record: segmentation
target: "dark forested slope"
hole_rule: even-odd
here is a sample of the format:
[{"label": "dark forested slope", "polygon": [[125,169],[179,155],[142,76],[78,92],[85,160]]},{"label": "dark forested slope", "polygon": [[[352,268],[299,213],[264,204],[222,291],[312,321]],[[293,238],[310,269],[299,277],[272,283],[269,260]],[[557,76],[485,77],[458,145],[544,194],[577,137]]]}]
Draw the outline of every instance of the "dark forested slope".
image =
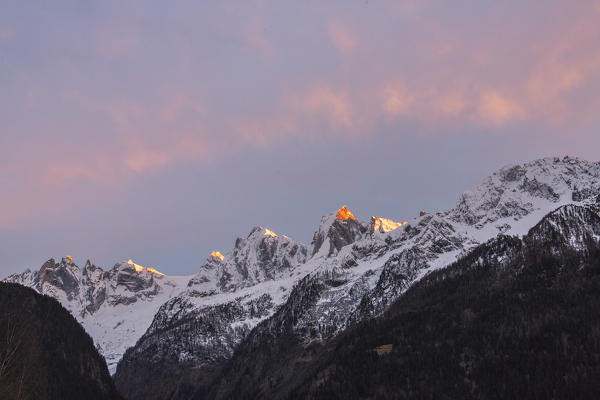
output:
[{"label": "dark forested slope", "polygon": [[92,340],[72,316],[54,299],[38,294],[33,290],[17,284],[0,282],[0,400],[21,399],[43,399],[50,400],[87,399],[121,399],[114,387],[105,362],[95,348]]}]

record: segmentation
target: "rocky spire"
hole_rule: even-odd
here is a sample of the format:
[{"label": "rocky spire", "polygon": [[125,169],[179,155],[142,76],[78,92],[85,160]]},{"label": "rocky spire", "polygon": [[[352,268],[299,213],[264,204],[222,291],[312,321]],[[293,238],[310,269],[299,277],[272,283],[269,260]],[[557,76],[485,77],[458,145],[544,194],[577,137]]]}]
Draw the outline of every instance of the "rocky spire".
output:
[{"label": "rocky spire", "polygon": [[347,220],[349,219],[356,220],[356,219],[350,210],[344,205],[338,210],[338,211],[336,215],[336,220]]},{"label": "rocky spire", "polygon": [[221,260],[225,259],[224,258],[224,256],[218,251],[214,251],[210,253],[209,257],[214,258]]}]

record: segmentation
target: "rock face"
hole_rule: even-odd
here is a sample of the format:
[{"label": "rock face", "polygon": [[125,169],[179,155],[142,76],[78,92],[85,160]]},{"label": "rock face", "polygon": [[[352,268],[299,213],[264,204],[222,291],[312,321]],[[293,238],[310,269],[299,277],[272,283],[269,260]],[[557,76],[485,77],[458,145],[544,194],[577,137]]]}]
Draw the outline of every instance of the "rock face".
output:
[{"label": "rock face", "polygon": [[[280,260],[290,258],[279,251],[292,245],[272,244],[278,251],[265,251],[264,262],[244,254],[257,254],[266,231],[249,234],[253,239],[238,239],[234,250],[223,258],[209,257],[199,274],[191,280],[187,291],[162,307],[147,333],[124,357],[115,376],[118,387],[132,399],[148,396],[144,383],[152,379],[161,383],[163,398],[183,396],[206,384],[206,376],[213,374],[230,357],[236,345],[245,337],[292,337],[304,345],[327,341],[362,320],[380,315],[404,292],[428,273],[451,263],[480,244],[500,234],[523,235],[549,212],[563,205],[595,203],[600,190],[600,164],[571,158],[551,159],[538,160],[519,166],[504,167],[484,180],[482,184],[462,195],[454,208],[439,213],[426,213],[393,229],[381,218],[362,223],[345,207],[324,217],[304,255],[287,263]],[[266,299],[258,317],[248,317],[251,306],[262,295]],[[158,378],[163,365],[169,365],[170,374],[180,367],[175,379]],[[210,321],[208,333],[198,327],[201,321]],[[146,377],[138,375],[136,383],[132,383],[138,371],[149,371]],[[231,307],[239,310],[231,320]],[[218,313],[214,307],[224,307]]]},{"label": "rock face", "polygon": [[10,276],[3,281],[17,283],[31,287],[40,293],[53,297],[62,303],[94,339],[99,350],[107,360],[111,372],[115,371],[117,363],[127,348],[135,344],[136,340],[143,334],[150,324],[154,315],[162,303],[181,291],[189,278],[168,277],[152,268],[146,268],[136,264],[130,260],[117,264],[111,269],[106,271],[88,261],[83,268],[79,268],[70,257],[66,255],[59,263],[52,259],[44,263],[39,271],[30,271]]},{"label": "rock face", "polygon": [[310,247],[310,253],[312,258],[329,257],[336,255],[344,246],[351,244],[360,239],[363,238],[368,229],[367,225],[359,222],[344,205],[337,213],[332,213],[323,217],[318,230],[314,234]]},{"label": "rock face", "polygon": [[[95,348],[92,340],[72,316],[54,299],[39,294],[33,290],[13,283],[0,283],[0,372],[0,398],[8,400],[25,399],[121,399],[116,390],[109,374],[105,361]],[[56,284],[72,285],[71,276],[53,268],[52,264],[48,264],[40,273],[54,280]]]},{"label": "rock face", "polygon": [[[250,287],[262,282],[278,279],[291,271],[295,265],[304,263],[307,258],[307,249],[305,245],[296,242],[285,236],[279,236],[269,229],[255,226],[246,238],[238,238],[235,243],[234,249],[226,256],[213,252],[198,274],[187,284],[191,288],[199,288],[217,290],[224,292],[234,292],[246,287]],[[207,286],[203,283],[212,283]]]}]

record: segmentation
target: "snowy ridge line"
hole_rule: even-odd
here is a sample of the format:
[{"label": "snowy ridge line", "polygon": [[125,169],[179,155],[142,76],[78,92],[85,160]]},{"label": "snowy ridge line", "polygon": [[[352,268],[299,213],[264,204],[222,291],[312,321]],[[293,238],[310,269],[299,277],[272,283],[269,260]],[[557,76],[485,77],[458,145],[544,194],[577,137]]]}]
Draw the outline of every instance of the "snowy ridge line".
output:
[{"label": "snowy ridge line", "polygon": [[[265,278],[263,267],[238,261],[239,250],[229,253],[222,259],[209,258],[185,291],[161,307],[150,329],[124,357],[122,377],[135,365],[152,365],[153,360],[180,361],[183,367],[200,367],[230,357],[236,344],[261,321],[277,313],[280,326],[290,327],[290,333],[301,336],[308,342],[332,337],[353,323],[382,313],[390,303],[415,282],[430,271],[446,266],[479,244],[502,233],[522,236],[546,214],[562,205],[594,202],[600,192],[600,164],[567,157],[563,159],[547,158],[525,164],[504,167],[461,196],[456,207],[442,212],[421,215],[407,222],[400,223],[375,217],[368,224],[357,221],[351,211],[344,207],[323,217],[310,245],[306,246],[306,256],[284,265],[281,253],[266,253],[261,234],[256,236],[251,252],[252,258],[266,260],[270,270],[278,272],[265,280],[251,278],[253,286],[244,286],[245,275]],[[235,302],[254,300],[265,295],[270,299],[258,318],[249,318],[245,312],[232,313]],[[211,330],[199,327],[210,320]],[[232,284],[237,288],[228,292]]]},{"label": "snowy ridge line", "polygon": [[[347,207],[324,216],[310,244],[306,245],[262,227],[254,227],[247,237],[237,239],[232,250],[225,254],[212,252],[194,276],[178,278],[160,275],[143,267],[121,262],[108,272],[91,265],[74,269],[68,259],[39,269],[6,278],[45,292],[61,301],[78,319],[94,339],[114,373],[118,361],[123,357],[123,372],[144,360],[145,366],[162,360],[197,367],[230,357],[234,348],[257,324],[273,315],[282,305],[292,302],[297,313],[290,317],[292,333],[302,336],[308,341],[330,338],[352,324],[379,314],[413,283],[430,271],[446,266],[474,247],[500,234],[522,236],[551,211],[568,204],[589,204],[597,202],[600,191],[600,163],[567,157],[539,159],[522,165],[506,166],[495,172],[478,185],[460,196],[456,206],[446,211],[423,214],[406,222],[398,222],[374,216],[367,223],[358,221]],[[313,282],[319,289],[310,302],[296,289],[300,280]]]}]

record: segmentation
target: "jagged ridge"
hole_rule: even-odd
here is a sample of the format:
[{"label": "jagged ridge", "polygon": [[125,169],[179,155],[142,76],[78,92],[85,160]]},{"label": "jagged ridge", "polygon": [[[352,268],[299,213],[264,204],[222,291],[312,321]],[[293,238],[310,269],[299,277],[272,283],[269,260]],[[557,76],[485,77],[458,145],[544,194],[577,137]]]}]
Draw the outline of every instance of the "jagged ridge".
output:
[{"label": "jagged ridge", "polygon": [[[320,289],[314,293],[313,301],[300,301],[301,309],[295,308],[293,323],[287,325],[288,332],[301,338],[303,342],[327,340],[357,322],[381,314],[399,296],[428,272],[447,265],[476,246],[499,234],[523,235],[549,211],[566,204],[589,204],[597,201],[600,190],[600,164],[567,157],[541,159],[519,166],[504,167],[487,178],[478,186],[462,195],[454,209],[436,213],[424,213],[404,224],[374,216],[368,223],[359,222],[346,206],[323,217],[310,245],[306,246],[264,228],[257,227],[245,238],[238,238],[232,251],[224,255],[214,251],[180,294],[174,293],[173,297],[159,309],[150,325],[151,315],[145,322],[149,328],[131,351],[117,375],[117,383],[128,385],[133,398],[142,385],[133,388],[125,377],[132,375],[125,370],[146,364],[148,372],[168,360],[173,369],[180,367],[211,368],[214,362],[228,358],[237,344],[261,321],[271,316],[279,306],[293,299],[301,289],[300,282],[309,282]],[[214,328],[205,332],[199,326],[208,319]],[[160,381],[159,377],[141,372],[139,378]],[[166,300],[156,295],[151,302],[156,302],[155,309]],[[35,280],[26,277],[21,281],[32,286]],[[102,298],[101,291],[97,289],[97,298]],[[260,302],[260,313],[255,311]]]}]

